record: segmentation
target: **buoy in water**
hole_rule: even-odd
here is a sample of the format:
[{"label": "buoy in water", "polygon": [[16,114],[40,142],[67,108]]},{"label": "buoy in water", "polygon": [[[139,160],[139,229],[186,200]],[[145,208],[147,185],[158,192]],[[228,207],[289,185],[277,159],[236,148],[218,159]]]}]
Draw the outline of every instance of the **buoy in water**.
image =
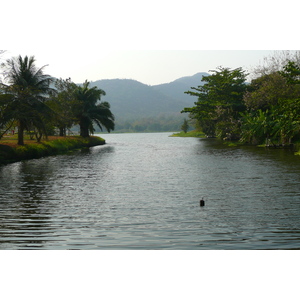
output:
[{"label": "buoy in water", "polygon": [[200,207],[201,207],[205,206],[205,202],[203,198],[200,200]]}]

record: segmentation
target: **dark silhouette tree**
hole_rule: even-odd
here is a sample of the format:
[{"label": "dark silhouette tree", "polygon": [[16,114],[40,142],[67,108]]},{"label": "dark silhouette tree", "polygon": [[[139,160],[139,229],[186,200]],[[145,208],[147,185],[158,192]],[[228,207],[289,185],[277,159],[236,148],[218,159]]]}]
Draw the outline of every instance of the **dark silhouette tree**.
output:
[{"label": "dark silhouette tree", "polygon": [[78,86],[74,93],[75,95],[76,102],[74,105],[74,115],[80,127],[80,136],[84,137],[89,137],[90,133],[94,133],[95,130],[93,124],[97,124],[101,131],[103,127],[109,132],[114,129],[114,116],[110,109],[110,104],[107,102],[98,102],[105,93],[104,91],[95,87],[89,88],[90,82],[86,81],[82,86]]},{"label": "dark silhouette tree", "polygon": [[24,145],[24,129],[34,126],[41,133],[46,133],[45,121],[50,117],[52,110],[46,105],[47,97],[54,90],[49,86],[52,81],[52,77],[43,73],[45,66],[41,68],[37,68],[35,63],[36,61],[34,56],[21,58],[23,56],[19,56],[16,58],[9,59],[1,65],[4,69],[4,80],[6,84],[2,83],[1,87],[6,99],[5,103],[2,102],[3,116],[6,120],[16,120],[18,125],[18,145]]}]

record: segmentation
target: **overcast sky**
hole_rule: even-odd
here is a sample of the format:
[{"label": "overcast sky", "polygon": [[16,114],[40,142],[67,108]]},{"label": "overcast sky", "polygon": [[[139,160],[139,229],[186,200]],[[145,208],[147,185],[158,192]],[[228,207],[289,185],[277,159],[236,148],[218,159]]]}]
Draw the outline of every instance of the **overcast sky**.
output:
[{"label": "overcast sky", "polygon": [[[292,30],[298,28],[296,10],[291,8],[294,1],[286,0],[284,5],[280,2],[273,2],[271,8],[268,2],[253,0],[249,6],[235,0],[221,1],[198,1],[194,0],[176,1],[154,0],[150,1],[130,0],[125,1],[117,0],[102,1],[90,0],[80,1],[54,0],[46,4],[36,0],[19,1],[11,0],[1,4],[1,49],[7,50],[6,57],[18,55],[32,55],[36,57],[38,66],[49,65],[45,70],[48,74],[60,78],[71,78],[76,84],[87,80],[94,81],[100,79],[125,78],[134,79],[149,85],[170,82],[180,77],[193,75],[199,72],[206,72],[219,66],[233,68],[242,67],[249,71],[275,50],[295,50],[298,45]],[[288,23],[278,22],[283,20],[283,16],[288,16]]]},{"label": "overcast sky", "polygon": [[58,53],[39,50],[28,53],[21,49],[20,50],[8,51],[5,56],[9,57],[17,55],[35,55],[38,66],[48,65],[45,69],[46,73],[59,78],[66,78],[71,77],[74,82],[80,83],[86,80],[93,81],[104,79],[124,78],[137,80],[148,85],[152,85],[169,82],[184,76],[190,76],[200,72],[208,72],[215,69],[219,66],[234,68],[242,67],[246,70],[250,72],[252,68],[262,63],[263,58],[275,52],[271,51],[240,50],[242,51],[220,50],[209,51],[201,50],[137,50],[101,51],[101,49],[92,53],[68,52],[63,51]]}]

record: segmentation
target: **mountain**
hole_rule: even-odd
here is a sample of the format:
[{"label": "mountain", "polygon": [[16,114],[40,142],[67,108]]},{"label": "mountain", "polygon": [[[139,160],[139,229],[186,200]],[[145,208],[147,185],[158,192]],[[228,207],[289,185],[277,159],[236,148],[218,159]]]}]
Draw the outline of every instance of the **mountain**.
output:
[{"label": "mountain", "polygon": [[197,86],[201,85],[202,76],[210,75],[206,73],[198,73],[192,76],[183,77],[169,83],[151,86],[142,83],[135,80],[127,79],[108,79],[91,82],[91,86],[96,86],[106,92],[106,96],[102,97],[101,100],[109,102],[111,106],[111,110],[114,114],[116,119],[116,126],[119,131],[122,127],[125,130],[124,126],[130,127],[133,124],[138,122],[142,119],[148,118],[156,121],[163,118],[172,118],[177,120],[177,124],[181,124],[186,115],[180,113],[184,107],[189,107],[194,105],[196,98],[183,93],[189,90],[193,86]]},{"label": "mountain", "polygon": [[190,90],[191,87],[197,87],[203,83],[201,81],[203,76],[207,76],[210,74],[206,73],[202,72],[203,73],[198,73],[192,76],[188,76],[180,78],[172,82],[153,86],[153,88],[157,91],[158,91],[175,99],[181,99],[190,103],[191,98],[193,98],[192,101],[191,105],[193,105],[195,101],[195,98],[191,97],[190,95],[184,94],[184,92]]}]

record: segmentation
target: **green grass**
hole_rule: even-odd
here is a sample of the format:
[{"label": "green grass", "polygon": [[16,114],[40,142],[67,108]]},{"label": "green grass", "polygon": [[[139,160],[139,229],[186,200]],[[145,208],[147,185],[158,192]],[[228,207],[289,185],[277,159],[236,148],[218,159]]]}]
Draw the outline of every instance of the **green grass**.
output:
[{"label": "green grass", "polygon": [[294,144],[295,153],[294,154],[296,155],[300,155],[300,142],[298,141],[297,140]]},{"label": "green grass", "polygon": [[237,141],[238,142],[230,141],[224,141],[223,143],[229,147],[237,147],[243,145],[242,143]]},{"label": "green grass", "polygon": [[204,133],[196,130],[192,130],[194,131],[190,131],[186,133],[182,132],[184,131],[181,132],[172,134],[171,137],[189,137],[204,138],[206,137]]},{"label": "green grass", "polygon": [[65,153],[72,150],[101,145],[105,144],[105,140],[99,137],[82,138],[80,137],[67,137],[65,138],[56,139],[48,141],[44,141],[40,143],[28,143],[23,146],[19,146],[14,144],[0,144],[0,164],[4,164],[23,160],[30,159],[59,154]]}]

